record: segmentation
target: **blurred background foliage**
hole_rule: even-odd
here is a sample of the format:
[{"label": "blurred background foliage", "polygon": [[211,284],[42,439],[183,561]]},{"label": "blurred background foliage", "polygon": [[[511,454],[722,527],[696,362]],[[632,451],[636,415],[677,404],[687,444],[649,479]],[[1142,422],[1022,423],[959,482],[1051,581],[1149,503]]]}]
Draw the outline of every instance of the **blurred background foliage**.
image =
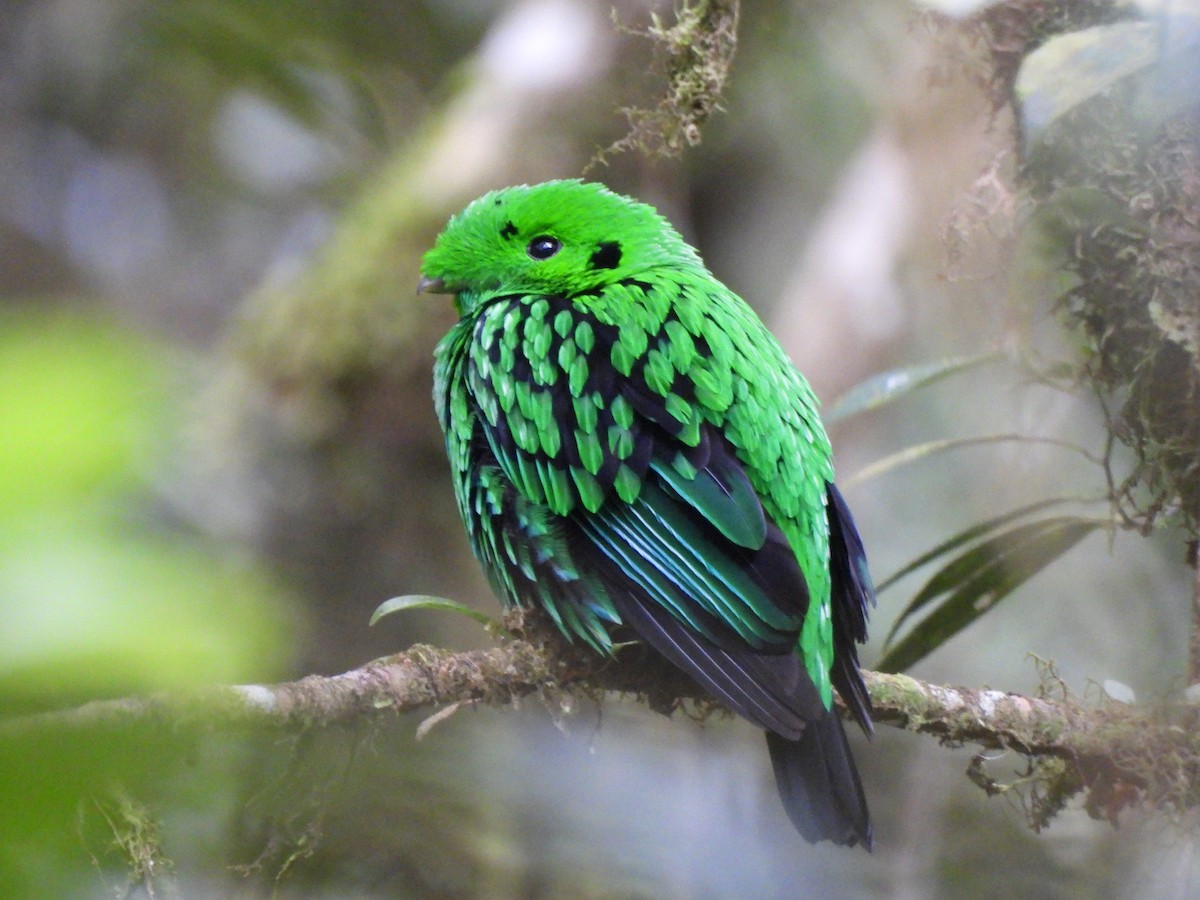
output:
[{"label": "blurred background foliage", "polygon": [[[662,84],[644,28],[670,5],[582,0],[260,3],[243,0],[29,0],[0,5],[0,713],[22,713],[137,692],[339,671],[421,640],[468,648],[488,639],[464,617],[413,611],[366,629],[371,610],[392,595],[430,592],[495,611],[458,524],[429,393],[432,346],[453,318],[443,299],[413,296],[419,257],[450,214],[485,189],[578,174],[626,129],[621,107],[655,105]],[[614,699],[553,714],[539,706],[461,712],[416,743],[414,719],[288,739],[152,729],[0,741],[0,896],[597,896],[1184,896],[1199,888],[1191,836],[1153,821],[1115,830],[1072,809],[1039,836],[1028,832],[1017,800],[988,799],[961,776],[971,753],[888,731],[855,746],[878,823],[874,855],[801,844],[778,808],[759,734],[739,723],[670,721]],[[987,4],[769,1],[745,5],[730,86],[700,145],[673,161],[616,153],[589,175],[658,205],[702,251],[712,270],[756,306],[827,401],[878,372],[1005,350],[878,408],[858,399],[831,427],[841,473],[880,581],[953,534],[1046,497],[1104,496],[1108,422],[1078,374],[1111,371],[1090,326],[1063,330],[1055,302],[1081,282],[1075,235],[1129,222],[1068,188],[1054,159],[1083,152],[1049,136],[1080,106],[1150,68],[1143,33],[1097,45],[1130,47],[1068,98],[1045,87],[1071,80],[1069,52],[1020,89],[1038,116],[1017,126],[998,94],[996,23],[1021,23],[1022,3],[997,4],[991,31],[936,18]],[[1179,534],[1156,526],[1147,540],[1113,529],[1087,530],[1073,549],[911,669],[927,679],[1033,693],[1043,687],[1030,653],[1052,660],[1071,689],[1097,700],[1104,679],[1151,700],[1183,686],[1192,581]],[[924,582],[909,576],[882,594],[864,664],[878,663],[884,637]],[[1059,201],[1022,232],[1018,169],[1029,148],[1053,151],[1029,191]],[[907,447],[1009,433],[1040,441],[984,441],[878,468]],[[1129,5],[1079,2],[1053,5],[1109,22]],[[1140,470],[1134,440],[1107,457],[1117,471]],[[1023,761],[1000,757],[988,770],[1011,781]],[[989,607],[985,590],[956,609]]]}]

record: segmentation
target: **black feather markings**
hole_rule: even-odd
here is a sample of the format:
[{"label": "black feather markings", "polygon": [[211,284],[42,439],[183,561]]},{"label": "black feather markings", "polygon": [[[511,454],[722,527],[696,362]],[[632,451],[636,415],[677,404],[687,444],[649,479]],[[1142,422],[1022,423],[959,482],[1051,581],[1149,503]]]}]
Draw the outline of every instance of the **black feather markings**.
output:
[{"label": "black feather markings", "polygon": [[768,655],[722,648],[702,638],[662,607],[644,597],[638,586],[614,587],[609,589],[612,602],[622,620],[655,650],[692,677],[714,697],[720,700],[737,714],[763,728],[794,740],[802,735],[807,721],[826,712],[815,687],[804,671],[800,657],[794,653]]},{"label": "black feather markings", "polygon": [[655,288],[655,284],[633,277],[628,277],[616,282],[621,286],[629,288],[636,288],[645,293],[649,293]]},{"label": "black feather markings", "polygon": [[[679,436],[686,427],[666,410],[666,397],[658,394],[650,388],[645,379],[646,362],[644,357],[636,362],[631,370],[629,378],[622,382],[622,393],[638,413],[651,420],[672,436]],[[690,404],[695,403],[695,386],[691,381],[676,374],[667,393],[676,396]],[[660,347],[663,341],[660,337],[654,344],[654,348]]]},{"label": "black feather markings", "polygon": [[592,269],[614,269],[619,265],[622,258],[622,249],[620,243],[616,241],[606,241],[599,244],[591,256],[589,262]]},{"label": "black feather markings", "polygon": [[[706,435],[695,448],[676,440],[686,427],[667,411],[667,398],[651,390],[645,379],[645,358],[638,360],[628,378],[620,378],[610,362],[613,346],[618,339],[619,327],[601,321],[572,297],[509,295],[489,302],[489,316],[493,322],[537,300],[550,304],[544,318],[549,322],[565,311],[576,325],[587,322],[595,341],[589,353],[586,380],[573,391],[566,372],[562,371],[552,381],[541,374],[534,390],[549,396],[555,425],[559,429],[558,452],[551,456],[542,449],[521,449],[513,436],[506,415],[487,427],[498,453],[508,458],[520,453],[560,470],[583,465],[575,436],[577,422],[574,407],[575,396],[599,397],[609,401],[599,408],[594,433],[600,437],[603,451],[598,470],[592,474],[603,491],[610,492],[623,466],[639,478],[644,478],[652,461],[667,452],[679,453],[700,470],[710,463],[711,449]],[[624,460],[615,456],[606,439],[615,422],[610,401],[620,395],[637,413],[629,430],[633,448]],[[502,337],[495,330],[489,336],[482,315],[475,326],[473,338],[493,368],[502,365]],[[512,349],[510,366],[505,376],[515,382],[535,386],[535,365],[522,350],[522,343]],[[694,385],[676,374],[670,392],[689,404],[695,401]],[[565,339],[574,339],[574,329],[564,335],[553,329],[545,356],[556,361]],[[628,283],[648,291],[650,286],[627,278]],[[488,380],[477,378],[472,367],[472,382],[486,386]],[[661,345],[662,335],[651,339],[653,348]]]},{"label": "black feather markings", "polygon": [[874,588],[868,571],[866,553],[847,504],[834,484],[827,483],[827,505],[830,530],[830,569],[832,585],[832,617],[834,652],[834,663],[831,673],[831,681],[859,724],[868,735],[873,732],[871,717],[872,705],[859,668],[857,644],[866,641],[868,607],[875,604]]},{"label": "black feather markings", "polygon": [[777,786],[784,808],[793,824],[804,838],[813,843],[826,838],[839,845],[852,846],[860,842],[870,851],[873,843],[873,834],[865,795],[841,721],[833,710],[821,718],[809,722],[803,734],[795,741],[768,730],[766,737]]}]

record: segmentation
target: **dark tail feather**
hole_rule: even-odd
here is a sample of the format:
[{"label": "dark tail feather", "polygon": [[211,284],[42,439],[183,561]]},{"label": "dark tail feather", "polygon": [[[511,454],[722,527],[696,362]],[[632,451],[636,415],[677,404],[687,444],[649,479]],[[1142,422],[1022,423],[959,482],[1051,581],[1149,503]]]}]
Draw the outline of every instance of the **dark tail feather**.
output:
[{"label": "dark tail feather", "polygon": [[852,846],[861,842],[868,851],[872,846],[872,829],[864,793],[841,721],[835,711],[810,724],[797,742],[767,731],[766,737],[779,792],[787,814],[802,836],[811,843],[828,840],[840,845]]}]

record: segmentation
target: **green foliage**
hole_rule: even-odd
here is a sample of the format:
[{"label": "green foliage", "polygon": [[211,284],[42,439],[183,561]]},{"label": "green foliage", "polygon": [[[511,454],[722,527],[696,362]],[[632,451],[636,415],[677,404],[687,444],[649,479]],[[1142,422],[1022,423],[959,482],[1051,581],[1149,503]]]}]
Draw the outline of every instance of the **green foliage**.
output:
[{"label": "green foliage", "polygon": [[[1092,532],[1109,524],[1109,520],[1068,516],[1058,516],[1025,523],[994,533],[950,560],[929,579],[901,613],[888,636],[889,649],[876,666],[882,672],[898,672],[914,664],[981,616]],[[1008,516],[981,526],[974,526],[921,558],[918,562],[932,561],[984,534]],[[891,638],[908,618],[934,602],[937,606],[899,642],[891,646]]]},{"label": "green foliage", "polygon": [[0,525],[11,527],[29,514],[129,488],[135,480],[138,446],[162,412],[162,361],[156,359],[149,345],[92,318],[62,313],[35,314],[9,310],[0,315],[0,409],[4,410],[5,427],[0,432]]},{"label": "green foliage", "polygon": [[[8,716],[108,697],[278,674],[288,633],[281,616],[279,585],[261,568],[157,523],[143,484],[170,418],[171,359],[161,346],[96,316],[17,309],[0,315],[0,403],[5,423],[0,438],[0,709]],[[150,732],[119,736],[93,728],[66,735],[38,736],[18,729],[0,735],[0,896],[23,896],[34,883],[42,896],[67,896],[82,889],[70,880],[87,874],[80,848],[82,821],[107,818],[109,835],[96,838],[99,848],[119,843],[126,857],[147,861],[154,841],[130,819],[134,807],[87,800],[128,779],[153,781],[175,771],[187,754],[175,738]]]},{"label": "green foliage", "polygon": [[[1019,522],[1052,506],[1081,500],[1082,498],[1048,498],[968,527],[926,552],[877,585],[880,593],[926,565],[948,558],[915,595],[895,621],[885,641],[885,654],[876,667],[885,672],[898,672],[919,661],[976,620],[1094,530],[1111,525],[1110,519],[1064,515]],[[842,418],[884,406],[943,379],[1004,358],[998,350],[890,371],[870,378],[848,391],[834,406],[834,416]],[[847,484],[874,478],[903,466],[948,451],[987,444],[1014,442],[1057,445],[1077,453],[1095,464],[1100,462],[1082,448],[1065,441],[1020,434],[1001,434],[966,438],[933,440],[910,446],[874,462],[847,480]],[[932,605],[932,610],[897,644],[891,642],[908,618]]]},{"label": "green foliage", "polygon": [[139,494],[156,436],[165,427],[170,371],[167,356],[149,342],[91,316],[27,313],[8,313],[0,322],[0,408],[5,409],[5,427],[0,434],[0,625],[0,691],[6,709],[36,708],[100,696],[225,680],[273,671],[278,662],[277,588],[264,573],[245,561],[224,558],[182,535],[155,528],[146,518],[147,499]]},{"label": "green foliage", "polygon": [[501,628],[493,618],[465,604],[447,598],[425,595],[405,595],[390,599],[379,605],[370,618],[369,625],[374,626],[380,619],[395,613],[415,609],[430,609],[445,612],[453,612],[467,617],[483,625],[490,631]]}]

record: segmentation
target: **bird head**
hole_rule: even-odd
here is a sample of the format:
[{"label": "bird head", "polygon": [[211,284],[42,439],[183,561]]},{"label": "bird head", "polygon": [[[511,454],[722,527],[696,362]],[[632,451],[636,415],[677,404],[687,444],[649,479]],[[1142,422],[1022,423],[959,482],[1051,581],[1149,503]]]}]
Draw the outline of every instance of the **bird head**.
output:
[{"label": "bird head", "polygon": [[459,312],[464,316],[493,297],[520,293],[569,296],[595,291],[663,265],[704,268],[697,254],[653,207],[614,193],[602,185],[573,179],[505,188],[483,195],[452,218],[423,260],[418,290],[456,294]]}]

